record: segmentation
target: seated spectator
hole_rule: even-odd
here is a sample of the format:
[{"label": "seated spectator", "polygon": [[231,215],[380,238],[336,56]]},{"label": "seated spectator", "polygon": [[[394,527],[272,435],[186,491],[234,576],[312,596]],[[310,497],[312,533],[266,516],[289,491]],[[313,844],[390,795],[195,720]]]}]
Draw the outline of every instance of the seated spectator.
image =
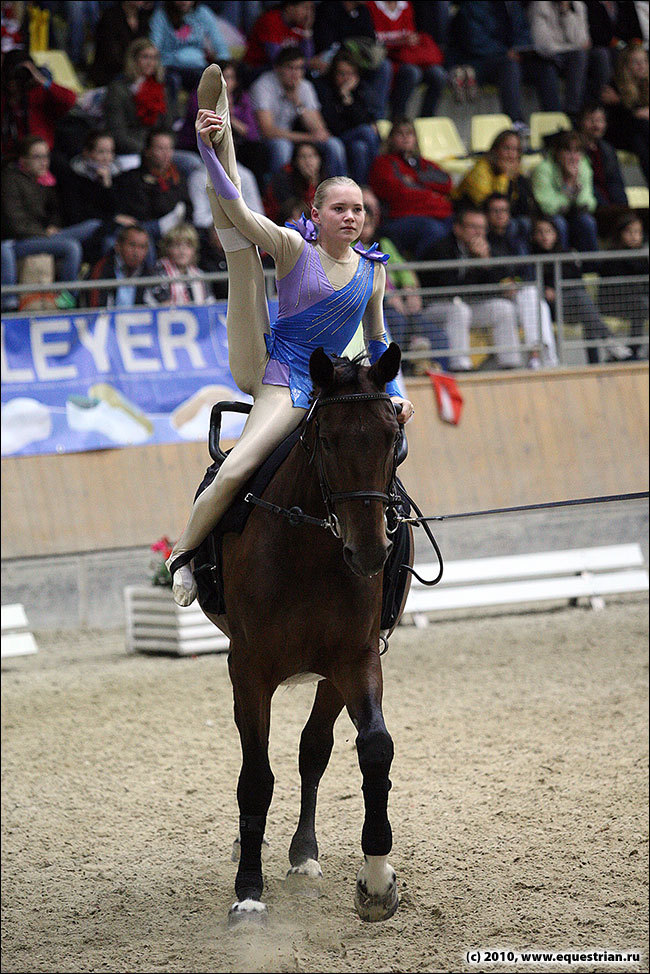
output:
[{"label": "seated spectator", "polygon": [[[584,102],[588,63],[588,52],[591,44],[585,3],[548,0],[540,0],[526,5],[534,51],[532,67],[538,78],[538,90],[542,111],[563,111],[572,118],[576,117]],[[564,82],[564,97],[560,93],[560,77]]]},{"label": "seated spectator", "polygon": [[46,143],[50,151],[54,148],[56,122],[67,114],[76,103],[76,94],[72,90],[57,84],[37,68],[31,56],[25,50],[13,49],[3,56],[1,89],[2,129],[1,149],[3,161],[9,158],[17,158],[19,143],[29,136],[38,136]]},{"label": "seated spectator", "polygon": [[272,71],[268,71],[259,76],[249,91],[261,135],[267,142],[269,150],[269,167],[271,175],[289,162],[295,142],[315,141],[320,146],[329,175],[347,174],[346,150],[340,139],[333,137],[327,128],[320,111],[320,104],[313,84],[305,78],[305,59],[297,47],[284,47],[278,55]]},{"label": "seated spectator", "polygon": [[3,174],[3,188],[1,201],[3,241],[13,241],[3,247],[3,284],[17,283],[16,261],[33,254],[48,254],[54,257],[57,264],[57,279],[74,282],[78,277],[82,259],[82,245],[98,231],[101,221],[93,219],[62,229],[63,223],[55,179],[49,170],[50,153],[47,143],[38,136],[29,136],[20,144],[17,162],[8,164]]},{"label": "seated spectator", "polygon": [[114,233],[117,225],[130,225],[136,222],[134,218],[120,212],[120,197],[116,190],[119,169],[115,161],[114,140],[112,134],[103,130],[89,133],[82,153],[72,159],[66,171],[61,174],[60,184],[65,224],[77,224],[97,219],[99,225],[97,231],[84,245],[84,257],[93,264],[104,252],[104,239]]},{"label": "seated spectator", "polygon": [[372,97],[371,110],[375,119],[389,118],[389,98],[393,74],[391,62],[385,55],[384,48],[378,43],[371,14],[366,3],[356,0],[338,0],[338,2],[319,3],[316,8],[313,31],[315,54],[312,64],[316,63],[319,74],[325,74],[333,58],[340,50],[353,56]]},{"label": "seated spectator", "polygon": [[[499,368],[519,368],[523,363],[519,338],[517,312],[512,301],[493,292],[484,297],[471,296],[465,300],[459,296],[444,298],[442,303],[449,346],[453,351],[450,360],[451,371],[471,371],[470,344],[471,327],[491,327],[496,363]],[[461,261],[460,268],[454,269],[420,271],[420,279],[424,287],[446,287],[458,289],[470,285],[494,285],[500,283],[502,276],[501,268],[494,266],[475,267],[473,258],[490,258],[491,252],[487,237],[487,218],[480,208],[467,206],[455,214],[451,233],[431,248],[430,260]]]},{"label": "seated spectator", "polygon": [[112,80],[107,89],[104,106],[104,114],[107,128],[114,134],[117,156],[135,156],[134,163],[139,164],[147,133],[152,129],[171,126],[172,117],[168,107],[164,81],[164,73],[159,52],[148,38],[142,37],[133,41],[125,53],[123,72]]},{"label": "seated spectator", "polygon": [[293,200],[300,204],[302,211],[309,214],[317,185],[327,176],[323,168],[321,149],[314,143],[300,142],[294,148],[291,162],[274,174],[267,186],[263,199],[265,214],[275,222],[280,222],[281,209],[288,200]]},{"label": "seated spectator", "polygon": [[384,312],[387,329],[391,339],[398,343],[404,352],[419,353],[415,364],[404,362],[405,371],[420,374],[433,365],[431,360],[435,359],[444,370],[448,367],[447,358],[438,356],[434,350],[447,348],[447,336],[432,312],[424,306],[419,290],[421,286],[416,273],[410,270],[397,269],[395,265],[406,262],[389,237],[381,234],[381,211],[380,202],[370,187],[363,186],[362,191],[365,213],[365,219],[360,241],[366,249],[378,241],[380,251],[389,255],[390,261],[386,268],[387,273]]},{"label": "seated spectator", "polygon": [[[200,244],[199,268],[206,274],[219,273],[227,274],[227,263],[222,244],[213,224],[212,224],[199,234]],[[227,277],[221,280],[211,282],[210,287],[214,298],[219,301],[226,301],[228,297],[228,282]]]},{"label": "seated spectator", "polygon": [[419,115],[426,117],[435,115],[437,104],[447,80],[447,74],[443,66],[443,54],[430,34],[417,32],[413,3],[394,0],[383,0],[383,2],[369,2],[369,6],[378,41],[384,44],[393,68],[393,81],[391,99],[391,114],[393,118],[404,116],[407,111],[407,104],[413,93],[422,83],[426,87]]},{"label": "seated spectator", "polygon": [[125,282],[110,288],[95,288],[87,292],[87,304],[88,308],[110,307],[131,307],[144,303],[145,288],[138,282],[138,278],[151,276],[153,267],[148,258],[151,248],[146,230],[138,224],[121,228],[114,246],[95,264],[89,275],[89,280],[112,280]]},{"label": "seated spectator", "polygon": [[190,304],[203,305],[213,301],[205,281],[198,279],[191,281],[183,281],[178,279],[186,275],[201,275],[197,263],[199,249],[199,237],[195,228],[190,224],[184,223],[177,226],[163,237],[160,244],[161,256],[154,268],[154,275],[164,276],[169,280],[148,289],[145,295],[145,303],[155,305],[166,304],[177,305]]},{"label": "seated spectator", "polygon": [[[35,6],[48,10],[52,19],[56,18],[58,22],[55,31],[57,39],[51,46],[63,47],[73,65],[85,72],[87,67],[85,53],[87,36],[92,36],[99,20],[101,3],[97,0],[84,0],[80,2],[76,0],[40,0]],[[51,37],[54,33],[50,27]],[[58,39],[62,34],[62,40]]]},{"label": "seated spectator", "polygon": [[508,231],[518,236],[523,235],[527,238],[530,234],[530,219],[534,203],[529,180],[521,172],[521,161],[523,149],[521,136],[515,129],[501,131],[495,138],[488,152],[477,160],[475,164],[465,175],[452,193],[452,198],[460,204],[468,201],[480,207],[493,193],[503,194],[508,198],[511,222]]},{"label": "seated spectator", "polygon": [[595,214],[600,236],[607,237],[611,235],[614,224],[623,209],[627,209],[628,204],[624,181],[619,164],[616,150],[604,138],[607,127],[607,119],[604,107],[596,103],[592,103],[585,106],[579,116],[578,129],[582,137],[585,153],[591,164],[593,176],[593,187],[597,205]]},{"label": "seated spectator", "polygon": [[[186,179],[173,162],[174,148],[174,137],[172,131],[151,129],[146,136],[141,166],[121,174],[117,180],[117,191],[122,212],[135,218],[142,226],[154,242],[187,217],[191,219],[192,209]],[[152,252],[152,264],[155,257]]]},{"label": "seated spectator", "polygon": [[[241,174],[242,167],[252,171],[259,186],[263,185],[268,168],[268,148],[261,139],[249,92],[243,88],[241,80],[241,69],[239,63],[231,60],[223,62],[220,65],[227,88],[232,133],[237,155],[238,168]],[[177,145],[179,149],[196,152],[196,134],[195,125],[198,108],[198,96],[196,90],[189,95],[184,122],[177,135]]]},{"label": "seated spectator", "polygon": [[596,208],[591,165],[584,153],[582,139],[578,133],[564,131],[553,137],[549,153],[533,171],[531,179],[534,198],[542,214],[553,221],[558,232],[562,249],[566,250],[571,246],[580,251],[595,251],[599,249],[596,221],[594,215]]},{"label": "seated spectator", "polygon": [[602,100],[606,105],[609,141],[618,149],[628,151],[637,155],[646,181],[648,183],[649,107],[648,54],[643,47],[634,45],[626,48],[619,52],[612,84],[604,87],[602,94]]},{"label": "seated spectator", "polygon": [[[630,349],[617,343],[596,306],[589,296],[584,286],[572,283],[571,287],[562,288],[562,304],[564,321],[570,324],[582,324],[585,340],[602,340],[606,342],[604,349],[607,361],[621,361],[630,358]],[[543,216],[534,219],[531,249],[531,254],[561,254],[566,252],[562,247],[557,229],[553,221]],[[543,264],[544,295],[554,318],[557,298],[556,290],[555,268],[551,262]],[[562,279],[574,282],[582,278],[583,268],[580,262],[575,260],[562,261],[561,269]],[[588,363],[595,364],[600,361],[599,346],[589,345],[586,350]]]},{"label": "seated spectator", "polygon": [[[643,350],[641,339],[648,320],[649,307],[648,290],[648,272],[649,268],[647,256],[633,257],[632,256],[603,262],[599,268],[601,277],[606,278],[613,283],[601,283],[599,290],[599,302],[610,314],[630,320],[630,350],[632,359],[647,358],[648,353],[647,339]],[[644,244],[643,224],[639,215],[633,210],[629,210],[619,216],[610,241],[610,250],[636,250],[642,248]],[[613,279],[619,277],[627,278],[632,276],[638,276],[644,279],[637,282],[627,281],[623,284],[616,284]]]},{"label": "seated spectator", "polygon": [[429,253],[436,242],[447,235],[451,226],[452,205],[450,195],[452,187],[452,177],[432,161],[424,159],[420,153],[415,128],[410,119],[395,120],[389,135],[385,152],[376,159],[370,171],[369,184],[381,202],[384,210],[383,229],[401,251],[418,260],[429,259]]},{"label": "seated spectator", "polygon": [[176,97],[181,87],[189,91],[196,88],[206,66],[216,60],[229,58],[229,50],[221,33],[216,15],[206,5],[190,0],[165,0],[154,11],[150,21],[149,32],[151,41],[160,52],[162,63],[165,68],[172,105],[176,104]]},{"label": "seated spectator", "polygon": [[642,29],[637,11],[638,4],[631,2],[610,3],[599,0],[590,0],[586,4],[592,51],[600,60],[600,68],[591,81],[589,92],[593,100],[600,101],[603,86],[610,82],[615,66],[616,52],[621,44],[642,44],[644,40]]},{"label": "seated spectator", "polygon": [[474,97],[477,85],[494,84],[498,87],[502,111],[511,118],[516,128],[523,130],[527,129],[521,96],[522,72],[519,50],[531,48],[531,40],[527,21],[521,5],[464,0],[457,8],[449,23],[449,45],[446,54],[446,67],[452,69],[452,83],[458,91],[457,97]]},{"label": "seated spectator", "polygon": [[96,87],[106,87],[123,69],[125,52],[134,40],[147,36],[151,12],[150,5],[138,0],[122,0],[122,2],[101,5],[102,9],[94,36],[94,60],[91,69],[91,78]]},{"label": "seated spectator", "polygon": [[334,57],[330,68],[325,77],[315,83],[320,100],[323,118],[330,132],[342,140],[346,150],[349,175],[360,184],[366,182],[370,166],[377,154],[380,140],[371,105],[372,101],[367,86],[361,79],[360,71],[351,55],[341,52]]},{"label": "seated spectator", "polygon": [[10,51],[18,49],[24,52],[29,44],[29,12],[26,4],[13,2],[2,2],[0,9],[0,19],[2,42],[2,53],[3,57]]},{"label": "seated spectator", "polygon": [[[508,289],[508,296],[514,303],[528,350],[528,367],[534,369],[542,367],[553,367],[559,364],[550,310],[547,302],[539,297],[537,289],[531,282],[533,278],[533,267],[520,264],[510,266],[500,264],[501,281]],[[523,256],[529,252],[529,236],[511,232],[512,223],[509,200],[504,194],[494,193],[486,201],[485,208],[488,224],[487,238],[491,256],[496,257]]]},{"label": "seated spectator", "polygon": [[298,48],[307,66],[311,70],[314,50],[312,32],[314,17],[314,3],[310,0],[286,0],[264,11],[255,22],[249,35],[247,47],[243,57],[243,65],[248,74],[249,83],[265,71],[273,67],[281,50],[287,47]]}]

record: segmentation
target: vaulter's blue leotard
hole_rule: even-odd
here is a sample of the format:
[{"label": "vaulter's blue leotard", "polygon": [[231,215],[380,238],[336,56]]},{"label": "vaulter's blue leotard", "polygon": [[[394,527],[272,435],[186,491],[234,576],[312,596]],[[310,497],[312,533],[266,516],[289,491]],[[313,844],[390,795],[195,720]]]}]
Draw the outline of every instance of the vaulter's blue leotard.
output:
[{"label": "vaulter's blue leotard", "polygon": [[[320,346],[330,355],[340,356],[355,335],[373,290],[375,261],[388,259],[376,250],[371,252],[358,248],[360,256],[357,270],[347,285],[338,290],[334,289],[324,270],[316,247],[306,240],[303,251],[292,270],[278,282],[279,315],[271,328],[271,334],[265,338],[270,358],[263,381],[268,384],[288,385],[294,406],[308,408],[313,384],[309,372],[309,360],[313,351]],[[377,342],[383,352],[386,346]]]}]

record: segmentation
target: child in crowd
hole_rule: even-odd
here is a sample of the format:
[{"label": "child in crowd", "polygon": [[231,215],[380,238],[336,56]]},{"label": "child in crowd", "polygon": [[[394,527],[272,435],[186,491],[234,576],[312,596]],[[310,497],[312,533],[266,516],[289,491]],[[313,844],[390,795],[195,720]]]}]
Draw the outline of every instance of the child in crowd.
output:
[{"label": "child in crowd", "polygon": [[[586,340],[603,340],[608,361],[622,361],[630,358],[630,350],[626,347],[617,344],[599,311],[582,284],[574,285],[574,281],[581,279],[583,270],[579,261],[570,259],[562,261],[561,267],[562,279],[570,281],[572,286],[562,288],[562,303],[564,319],[569,324],[581,323]],[[550,218],[542,216],[536,219],[533,224],[531,254],[560,254],[564,252],[559,242],[558,232],[554,223]],[[543,267],[544,288],[545,298],[551,309],[551,313],[554,319],[558,296],[555,289],[555,269],[553,263],[545,263]],[[587,359],[590,364],[596,364],[600,361],[599,346],[588,345],[587,350]]]},{"label": "child in crowd", "polygon": [[155,305],[164,304],[180,305],[187,304],[207,304],[213,299],[204,280],[185,281],[178,279],[184,276],[195,275],[200,276],[201,272],[197,266],[197,259],[199,248],[199,239],[197,231],[191,224],[183,223],[170,230],[161,240],[161,256],[153,273],[166,276],[167,281],[148,289],[145,295],[146,303]]},{"label": "child in crowd", "polygon": [[[644,326],[648,321],[649,306],[648,291],[648,258],[644,256],[621,258],[603,262],[600,271],[601,276],[609,279],[612,283],[601,284],[599,291],[600,302],[603,307],[611,309],[611,313],[630,320],[630,347],[632,359],[647,358],[648,354],[647,340],[642,350]],[[610,250],[637,250],[644,246],[644,236],[643,223],[639,214],[631,209],[620,216],[610,242]],[[627,280],[625,284],[614,283],[611,279],[620,277],[638,277],[643,279],[636,281]]]}]

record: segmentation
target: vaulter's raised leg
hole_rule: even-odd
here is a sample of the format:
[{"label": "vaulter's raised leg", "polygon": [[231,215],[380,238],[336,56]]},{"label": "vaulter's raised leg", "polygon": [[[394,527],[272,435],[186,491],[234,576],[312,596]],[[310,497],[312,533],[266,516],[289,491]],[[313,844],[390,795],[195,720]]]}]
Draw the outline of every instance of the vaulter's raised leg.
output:
[{"label": "vaulter's raised leg", "polygon": [[[226,323],[227,327],[230,370],[239,388],[256,399],[261,391],[266,358],[264,334],[269,332],[269,319],[262,266],[257,248],[235,228],[221,206],[214,188],[208,184],[207,190],[215,227],[225,252],[229,278],[229,288]],[[178,604],[188,605],[196,598],[197,588],[189,563],[192,551],[201,543],[228,507],[237,489],[226,491],[215,505],[214,499],[223,485],[215,479],[209,490],[204,492],[193,506],[188,523],[174,547],[167,564],[171,571],[174,564],[172,587],[173,596]],[[225,120],[222,130],[212,137],[215,151],[232,181],[240,185],[228,114],[227,92],[220,69],[214,64],[204,72],[198,90],[199,109],[217,109]],[[228,481],[228,476],[222,476],[220,481]],[[259,462],[266,456],[260,453]]]},{"label": "vaulter's raised leg", "polygon": [[[222,207],[215,189],[208,180],[207,191],[215,227],[225,252],[228,267],[229,281],[227,320],[229,363],[233,377],[241,390],[254,396],[263,375],[266,359],[265,335],[270,329],[263,271],[257,248],[235,228]],[[198,108],[212,111],[223,120],[219,131],[212,134],[211,139],[217,157],[234,185],[240,190],[241,186],[230,122],[226,82],[218,65],[209,65],[204,72],[197,90]]]},{"label": "vaulter's raised leg", "polygon": [[233,923],[245,919],[261,919],[266,913],[266,906],[261,901],[263,886],[261,851],[267,815],[273,794],[274,780],[268,757],[271,691],[262,684],[257,673],[237,662],[236,646],[233,646],[229,659],[229,666],[234,695],[234,717],[240,736],[242,751],[242,764],[237,791],[240,816],[240,858],[235,884],[237,900],[230,909],[228,922]]},{"label": "vaulter's raised leg", "polygon": [[358,731],[356,744],[363,781],[362,788],[364,797],[365,815],[362,833],[362,850],[364,854],[364,863],[357,876],[355,906],[362,920],[372,922],[388,919],[395,913],[399,902],[395,872],[387,859],[392,846],[392,833],[387,811],[389,793],[391,786],[389,773],[394,751],[392,739],[386,728],[381,707],[383,686],[380,659],[377,651],[368,651],[365,658],[354,667],[347,668],[335,680],[344,699],[350,716]]},{"label": "vaulter's raised leg", "polygon": [[334,724],[344,705],[342,696],[329,680],[322,680],[318,684],[312,711],[301,735],[299,758],[299,768],[301,779],[301,802],[299,822],[289,850],[291,867],[287,877],[298,882],[319,880],[323,875],[318,860],[318,848],[315,831],[315,817],[318,789],[320,781],[329,761],[334,741],[333,730]]}]

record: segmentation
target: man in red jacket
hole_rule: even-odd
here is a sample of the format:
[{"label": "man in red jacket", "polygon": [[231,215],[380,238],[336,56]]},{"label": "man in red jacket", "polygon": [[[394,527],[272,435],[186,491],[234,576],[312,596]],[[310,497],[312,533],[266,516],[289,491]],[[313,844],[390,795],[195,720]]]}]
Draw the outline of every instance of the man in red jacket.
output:
[{"label": "man in red jacket", "polygon": [[447,235],[451,228],[452,203],[450,196],[452,185],[451,176],[433,162],[420,156],[414,124],[405,118],[393,124],[387,143],[387,151],[376,159],[369,173],[369,184],[383,205],[382,232],[391,238],[399,249],[417,260],[427,259],[427,254],[436,242]]}]

